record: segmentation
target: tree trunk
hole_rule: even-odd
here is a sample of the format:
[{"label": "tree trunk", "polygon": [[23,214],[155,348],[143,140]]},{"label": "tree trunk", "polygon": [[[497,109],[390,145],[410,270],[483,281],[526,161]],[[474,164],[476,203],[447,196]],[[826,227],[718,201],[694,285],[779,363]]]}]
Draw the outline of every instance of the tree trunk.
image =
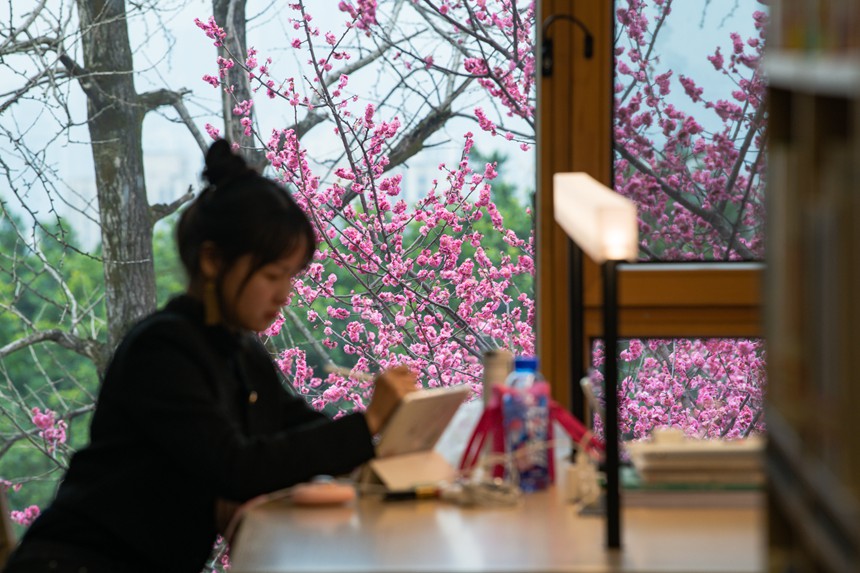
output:
[{"label": "tree trunk", "polygon": [[108,348],[113,348],[130,325],[141,316],[155,308],[156,297],[152,242],[152,225],[145,184],[142,143],[142,125],[145,112],[134,86],[132,53],[128,35],[125,4],[124,0],[77,0],[85,69],[78,79],[88,99],[88,126],[92,145],[102,238],[108,331]]},{"label": "tree trunk", "polygon": [[[254,143],[253,136],[244,135],[244,126],[240,124],[241,117],[233,114],[232,110],[238,102],[252,99],[249,76],[239,65],[235,65],[228,72],[223,82],[234,87],[229,94],[227,90],[222,90],[222,114],[225,122],[224,136],[227,140],[240,146],[242,155],[251,166],[261,172],[267,163],[264,153]],[[246,38],[246,0],[213,0],[213,15],[217,24],[225,30],[227,34],[225,45],[218,48],[218,56],[228,59],[233,59],[240,63],[244,63],[247,57]],[[253,109],[249,118],[254,119]]]}]

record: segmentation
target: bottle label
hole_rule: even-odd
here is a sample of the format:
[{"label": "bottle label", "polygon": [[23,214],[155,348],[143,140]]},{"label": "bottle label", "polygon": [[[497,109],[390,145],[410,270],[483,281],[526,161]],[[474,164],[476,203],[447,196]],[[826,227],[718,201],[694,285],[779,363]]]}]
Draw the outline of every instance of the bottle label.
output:
[{"label": "bottle label", "polygon": [[548,385],[544,382],[538,382],[526,389],[511,389],[504,394],[502,404],[506,452],[509,457],[509,471],[516,474],[509,477],[518,481],[521,489],[526,492],[535,491],[546,488],[550,484],[549,463],[550,448],[548,442],[549,417],[548,402]]}]

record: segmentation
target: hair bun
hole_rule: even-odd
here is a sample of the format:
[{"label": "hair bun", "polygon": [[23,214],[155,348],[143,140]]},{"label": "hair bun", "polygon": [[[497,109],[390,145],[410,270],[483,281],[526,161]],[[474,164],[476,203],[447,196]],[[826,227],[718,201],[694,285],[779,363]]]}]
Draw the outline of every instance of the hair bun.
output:
[{"label": "hair bun", "polygon": [[231,146],[225,139],[219,139],[212,144],[206,154],[203,175],[210,184],[217,186],[222,185],[224,182],[249,172],[249,167],[243,158],[232,151]]}]

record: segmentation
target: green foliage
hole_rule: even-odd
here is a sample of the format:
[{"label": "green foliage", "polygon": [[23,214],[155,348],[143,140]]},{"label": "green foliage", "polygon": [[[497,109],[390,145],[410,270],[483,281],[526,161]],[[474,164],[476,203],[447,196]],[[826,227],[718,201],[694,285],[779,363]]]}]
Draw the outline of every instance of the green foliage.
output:
[{"label": "green foliage", "polygon": [[175,243],[175,228],[178,221],[178,216],[174,215],[161,221],[156,225],[153,236],[153,248],[156,279],[156,287],[157,304],[160,308],[171,298],[185,291],[187,279]]},{"label": "green foliage", "polygon": [[[98,376],[94,363],[79,354],[48,340],[7,354],[0,362],[0,477],[23,486],[9,495],[12,508],[20,509],[33,505],[43,506],[52,496],[71,452],[85,443],[89,416],[87,407],[93,404],[98,385]],[[76,241],[73,232],[55,227],[29,229],[17,218],[4,209],[0,213],[0,339],[6,344],[21,340],[35,332],[57,329],[75,333],[78,337],[98,340],[102,334],[104,322],[103,287],[100,259],[82,254],[70,247]],[[49,455],[45,444],[31,420],[32,407],[56,411],[69,425],[67,442]]]},{"label": "green foliage", "polygon": [[[9,491],[10,506],[20,510],[33,504],[43,508],[53,496],[71,454],[89,441],[90,411],[96,400],[99,378],[95,365],[88,359],[73,351],[48,341],[11,353],[0,361],[0,477],[23,487]],[[79,337],[103,338],[104,312],[103,268],[97,250],[94,256],[83,255],[68,247],[75,242],[73,233],[52,228],[36,233],[36,243],[28,242],[22,221],[4,210],[0,214],[0,337],[4,344],[18,340],[36,331],[55,329],[73,330],[70,299],[75,299],[78,314],[85,317],[75,326]],[[158,305],[184,290],[185,279],[174,244],[173,233],[176,217],[164,221],[154,234],[154,244]],[[49,453],[31,420],[32,407],[53,410],[68,423],[67,444],[61,444],[55,452]],[[54,273],[63,277],[64,284],[58,281]]]}]

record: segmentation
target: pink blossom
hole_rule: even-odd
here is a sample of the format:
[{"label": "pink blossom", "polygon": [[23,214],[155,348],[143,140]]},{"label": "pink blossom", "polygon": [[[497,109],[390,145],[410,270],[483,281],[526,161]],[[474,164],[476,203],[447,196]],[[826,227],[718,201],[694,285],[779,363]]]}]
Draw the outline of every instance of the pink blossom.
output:
[{"label": "pink blossom", "polygon": [[701,97],[703,92],[703,88],[699,88],[694,82],[693,80],[684,76],[680,76],[679,80],[688,96],[692,99],[693,102],[697,102],[701,101]]},{"label": "pink blossom", "polygon": [[719,47],[717,47],[715,53],[711,56],[706,57],[712,64],[715,69],[719,71],[723,68],[724,63],[724,59],[722,55]]},{"label": "pink blossom", "polygon": [[38,434],[44,441],[49,452],[53,452],[58,445],[66,442],[67,423],[63,420],[57,420],[55,412],[46,408],[43,413],[38,407],[34,407],[31,411],[31,421],[40,430]]},{"label": "pink blossom", "polygon": [[285,321],[285,319],[282,313],[279,313],[278,315],[272,323],[263,333],[266,337],[273,337],[278,335]]},{"label": "pink blossom", "polygon": [[354,20],[355,27],[369,33],[371,27],[377,25],[376,16],[377,5],[376,0],[356,0],[354,5],[351,1],[344,0],[338,3],[338,8],[342,11],[350,15]]},{"label": "pink blossom", "polygon": [[256,57],[257,51],[254,47],[250,47],[247,55],[245,65],[248,70],[252,70],[257,68],[258,63]]},{"label": "pink blossom", "polygon": [[26,526],[30,526],[40,514],[40,510],[38,506],[32,505],[21,511],[16,511],[14,510],[10,512],[10,516],[13,521],[21,525]]},{"label": "pink blossom", "polygon": [[215,40],[214,45],[217,46],[221,46],[226,36],[224,30],[217,25],[213,17],[210,16],[206,24],[196,17],[194,20],[195,24],[205,32],[206,36],[211,39]]}]

